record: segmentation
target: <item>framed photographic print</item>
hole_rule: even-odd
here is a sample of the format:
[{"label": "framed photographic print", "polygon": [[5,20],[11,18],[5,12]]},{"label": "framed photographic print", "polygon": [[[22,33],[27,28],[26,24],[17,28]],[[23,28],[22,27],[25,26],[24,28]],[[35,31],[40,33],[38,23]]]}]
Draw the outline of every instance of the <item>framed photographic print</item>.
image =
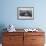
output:
[{"label": "framed photographic print", "polygon": [[34,8],[32,7],[18,7],[17,10],[17,19],[24,20],[33,20],[34,18]]}]

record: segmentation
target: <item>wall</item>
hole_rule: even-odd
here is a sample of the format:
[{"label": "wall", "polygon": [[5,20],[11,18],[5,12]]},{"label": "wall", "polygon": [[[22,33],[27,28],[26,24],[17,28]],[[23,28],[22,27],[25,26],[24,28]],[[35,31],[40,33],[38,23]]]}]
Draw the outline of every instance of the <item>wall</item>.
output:
[{"label": "wall", "polygon": [[[45,6],[46,2],[45,0],[44,1],[42,0],[1,0],[1,9],[0,22],[0,26],[2,24],[6,26],[10,24],[12,24],[17,28],[27,28],[31,27],[29,28],[34,27],[39,27],[39,26],[44,29],[46,28],[46,24],[45,26],[46,22],[45,19],[46,21],[46,4]],[[17,20],[17,7],[24,7],[22,6],[27,7],[34,7],[34,20]]]},{"label": "wall", "polygon": [[[3,26],[3,28],[9,26],[7,25],[12,24],[17,28],[30,28],[28,27],[32,28],[31,27],[35,28],[33,27],[37,28],[36,27],[42,28],[46,33],[46,7],[45,3],[46,5],[46,0],[0,0],[0,28],[1,26],[0,30],[0,32]],[[17,20],[17,7],[34,7],[34,20]]]}]

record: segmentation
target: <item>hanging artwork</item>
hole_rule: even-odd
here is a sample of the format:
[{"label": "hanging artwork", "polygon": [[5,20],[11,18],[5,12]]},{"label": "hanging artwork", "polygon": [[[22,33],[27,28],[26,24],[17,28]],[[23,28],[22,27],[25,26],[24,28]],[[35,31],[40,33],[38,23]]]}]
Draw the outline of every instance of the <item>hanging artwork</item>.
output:
[{"label": "hanging artwork", "polygon": [[18,7],[17,10],[17,19],[24,20],[30,20],[34,19],[34,8],[32,7]]}]

